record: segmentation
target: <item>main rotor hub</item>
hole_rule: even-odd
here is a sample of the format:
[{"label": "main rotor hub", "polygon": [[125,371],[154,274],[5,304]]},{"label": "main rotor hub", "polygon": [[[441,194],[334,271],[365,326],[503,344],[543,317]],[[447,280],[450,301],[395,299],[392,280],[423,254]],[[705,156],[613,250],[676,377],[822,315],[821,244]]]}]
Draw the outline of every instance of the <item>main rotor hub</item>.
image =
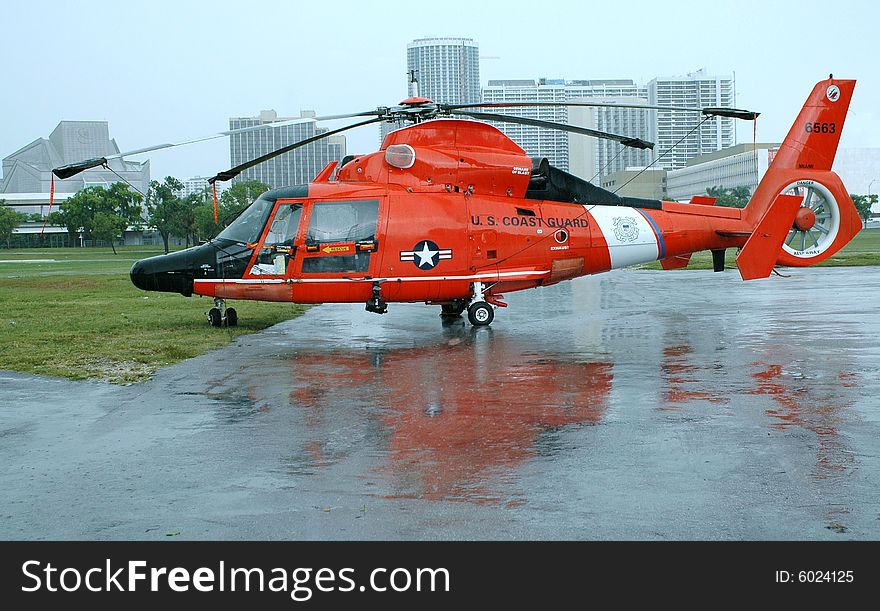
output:
[{"label": "main rotor hub", "polygon": [[807,207],[801,207],[799,210],[795,218],[794,226],[801,231],[807,231],[813,228],[816,223],[816,213],[811,209]]}]

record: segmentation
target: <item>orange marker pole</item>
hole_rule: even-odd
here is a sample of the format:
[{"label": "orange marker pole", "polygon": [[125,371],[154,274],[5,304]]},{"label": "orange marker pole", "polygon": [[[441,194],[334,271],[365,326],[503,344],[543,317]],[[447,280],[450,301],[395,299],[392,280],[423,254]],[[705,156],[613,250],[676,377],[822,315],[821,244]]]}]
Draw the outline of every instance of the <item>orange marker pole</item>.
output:
[{"label": "orange marker pole", "polygon": [[51,177],[50,188],[49,207],[40,232],[41,237],[43,236],[46,225],[48,221],[48,217],[51,212],[54,201],[54,193],[55,189],[54,182],[54,174],[50,174]]},{"label": "orange marker pole", "polygon": [[215,225],[219,224],[218,217],[218,213],[217,192],[216,183],[212,183],[213,193],[213,207],[214,219]]}]

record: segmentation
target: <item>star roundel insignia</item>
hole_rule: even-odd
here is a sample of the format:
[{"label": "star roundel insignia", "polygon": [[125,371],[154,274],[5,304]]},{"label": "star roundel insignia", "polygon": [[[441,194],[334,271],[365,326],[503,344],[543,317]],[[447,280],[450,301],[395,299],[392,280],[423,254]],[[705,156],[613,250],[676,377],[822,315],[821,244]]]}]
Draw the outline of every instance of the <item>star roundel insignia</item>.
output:
[{"label": "star roundel insignia", "polygon": [[411,251],[400,251],[400,261],[413,261],[417,268],[424,270],[428,270],[432,269],[438,264],[440,260],[448,259],[452,259],[452,249],[442,249],[434,242],[430,240],[422,240],[415,245]]}]

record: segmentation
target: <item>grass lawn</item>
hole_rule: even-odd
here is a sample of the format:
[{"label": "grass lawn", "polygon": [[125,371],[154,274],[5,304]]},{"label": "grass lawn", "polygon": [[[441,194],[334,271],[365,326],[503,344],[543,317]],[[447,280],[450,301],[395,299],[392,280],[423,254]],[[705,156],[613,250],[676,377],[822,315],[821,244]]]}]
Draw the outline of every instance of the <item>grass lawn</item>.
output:
[{"label": "grass lawn", "polygon": [[[301,314],[306,308],[289,303],[235,302],[240,321],[238,328],[209,328],[204,314],[212,305],[211,298],[141,291],[131,284],[128,271],[135,260],[162,253],[149,247],[120,248],[118,256],[102,248],[0,250],[0,369],[62,376],[75,379],[97,378],[116,383],[129,383],[144,379],[157,369],[226,345],[236,336],[255,332]],[[48,260],[54,261],[26,263],[21,261]]]}]

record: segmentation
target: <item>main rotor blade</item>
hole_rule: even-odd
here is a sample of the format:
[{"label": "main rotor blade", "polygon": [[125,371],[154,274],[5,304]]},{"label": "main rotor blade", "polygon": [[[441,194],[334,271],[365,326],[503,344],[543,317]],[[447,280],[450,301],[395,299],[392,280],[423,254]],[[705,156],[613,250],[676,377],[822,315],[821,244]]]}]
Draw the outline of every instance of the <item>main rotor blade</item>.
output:
[{"label": "main rotor blade", "polygon": [[197,138],[171,143],[164,143],[97,158],[82,161],[66,165],[53,169],[53,173],[59,178],[63,179],[71,177],[81,172],[91,168],[105,165],[110,160],[185,145],[268,128],[280,127],[308,121],[325,121],[364,116],[380,116],[384,111],[377,110],[365,111],[366,112],[310,117],[302,117],[266,123],[248,127],[228,130]]},{"label": "main rotor blade", "polygon": [[357,123],[316,135],[294,143],[271,152],[222,172],[209,179],[208,182],[212,184],[219,180],[224,181],[230,180],[238,175],[243,171],[280,155],[330,136],[352,129],[370,124],[384,121],[385,117],[376,117]]},{"label": "main rotor blade", "polygon": [[454,113],[482,120],[502,122],[527,125],[570,132],[619,142],[625,146],[641,149],[653,149],[655,144],[638,138],[623,136],[582,127],[553,122],[534,119],[489,113],[474,112],[459,110]]},{"label": "main rotor blade", "polygon": [[107,163],[107,158],[103,157],[86,160],[52,169],[54,175],[61,179],[69,178],[90,168],[102,166]]},{"label": "main rotor blade", "polygon": [[490,103],[460,104],[446,104],[440,105],[442,110],[455,112],[459,109],[468,108],[505,108],[528,107],[596,107],[623,108],[678,111],[699,113],[710,116],[719,116],[747,120],[754,120],[760,113],[753,111],[732,108],[718,107],[699,108],[634,104],[603,103],[597,102],[501,102]]}]

